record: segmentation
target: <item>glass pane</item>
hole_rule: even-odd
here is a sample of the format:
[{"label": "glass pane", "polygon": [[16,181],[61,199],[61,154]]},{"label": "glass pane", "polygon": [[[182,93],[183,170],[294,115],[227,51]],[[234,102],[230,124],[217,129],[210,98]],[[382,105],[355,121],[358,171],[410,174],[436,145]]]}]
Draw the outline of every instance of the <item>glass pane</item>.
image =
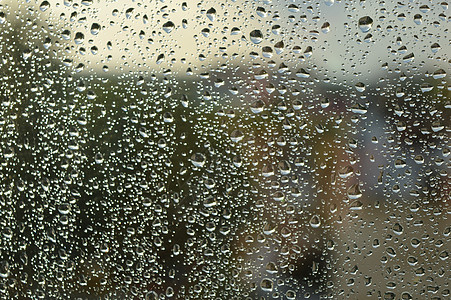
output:
[{"label": "glass pane", "polygon": [[6,299],[436,299],[449,298],[450,196],[450,58],[448,2],[419,0],[399,1],[281,0],[243,1],[107,0],[4,0],[0,2],[0,144],[2,153],[0,167],[0,295]]}]

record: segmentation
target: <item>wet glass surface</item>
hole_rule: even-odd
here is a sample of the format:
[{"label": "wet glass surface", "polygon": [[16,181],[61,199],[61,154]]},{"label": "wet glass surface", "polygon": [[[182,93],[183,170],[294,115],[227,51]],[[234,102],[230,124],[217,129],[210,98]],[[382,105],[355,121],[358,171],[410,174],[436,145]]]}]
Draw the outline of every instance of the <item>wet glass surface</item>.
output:
[{"label": "wet glass surface", "polygon": [[450,171],[450,33],[448,2],[435,1],[328,1],[241,1],[47,0],[4,0],[0,2],[0,148],[0,298],[11,299],[445,299],[449,297]]}]

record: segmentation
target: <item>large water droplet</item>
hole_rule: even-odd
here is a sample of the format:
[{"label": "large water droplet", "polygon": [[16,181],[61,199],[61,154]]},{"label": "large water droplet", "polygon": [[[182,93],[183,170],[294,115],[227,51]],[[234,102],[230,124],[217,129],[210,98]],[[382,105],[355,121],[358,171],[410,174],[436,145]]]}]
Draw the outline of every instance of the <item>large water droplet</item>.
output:
[{"label": "large water droplet", "polygon": [[200,153],[196,153],[191,156],[191,162],[194,166],[199,167],[203,167],[206,161],[206,158],[204,154]]},{"label": "large water droplet", "polygon": [[263,39],[263,35],[261,31],[259,30],[253,30],[250,34],[250,38],[253,43],[257,44],[261,43]]},{"label": "large water droplet", "polygon": [[365,17],[361,17],[358,22],[359,27],[362,32],[368,32],[371,28],[373,24],[373,20],[372,18],[368,16],[363,16]]},{"label": "large water droplet", "polygon": [[172,32],[175,27],[175,24],[171,21],[169,21],[163,24],[163,30],[167,33],[168,33]]},{"label": "large water droplet", "polygon": [[43,1],[40,5],[39,7],[42,12],[44,12],[50,8],[50,3],[47,1]]},{"label": "large water droplet", "polygon": [[100,24],[96,23],[93,23],[91,26],[91,34],[96,35],[98,34],[101,28]]},{"label": "large water droplet", "polygon": [[261,280],[260,286],[263,291],[268,292],[272,291],[273,289],[273,281],[267,278],[265,278]]},{"label": "large water droplet", "polygon": [[321,220],[319,216],[317,215],[313,215],[309,222],[310,226],[314,228],[319,228],[321,225]]},{"label": "large water droplet", "polygon": [[206,14],[207,16],[210,20],[211,21],[213,22],[215,19],[216,15],[216,11],[213,7],[209,9]]},{"label": "large water droplet", "polygon": [[352,185],[351,185],[347,192],[348,197],[352,200],[357,199],[361,197],[362,197],[362,192],[360,190],[359,184],[357,183]]},{"label": "large water droplet", "polygon": [[392,228],[394,233],[398,235],[401,235],[403,232],[403,226],[398,223],[396,223],[392,226],[394,227]]},{"label": "large water droplet", "polygon": [[324,3],[328,6],[332,6],[334,4],[335,0],[324,0]]},{"label": "large water droplet", "polygon": [[265,103],[261,100],[255,100],[250,106],[251,111],[256,114],[263,112],[265,105]]}]

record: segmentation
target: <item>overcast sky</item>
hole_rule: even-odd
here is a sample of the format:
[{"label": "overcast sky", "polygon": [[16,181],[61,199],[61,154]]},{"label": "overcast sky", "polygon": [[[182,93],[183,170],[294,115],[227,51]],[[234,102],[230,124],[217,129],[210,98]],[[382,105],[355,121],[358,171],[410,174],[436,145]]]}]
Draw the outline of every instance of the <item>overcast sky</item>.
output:
[{"label": "overcast sky", "polygon": [[[251,59],[249,52],[254,51],[261,55],[263,46],[273,47],[276,42],[284,41],[285,49],[281,55],[274,52],[272,59],[278,63],[283,62],[295,69],[300,67],[317,65],[330,76],[352,77],[354,72],[368,78],[379,78],[385,71],[380,67],[385,61],[394,69],[400,61],[400,68],[410,69],[412,64],[402,62],[402,57],[413,52],[415,56],[414,64],[421,67],[424,60],[428,66],[434,64],[443,68],[448,68],[446,54],[450,52],[449,41],[445,40],[445,31],[449,30],[449,21],[440,19],[439,14],[446,14],[447,10],[442,8],[438,1],[431,4],[427,1],[405,1],[406,6],[400,6],[394,1],[389,1],[383,6],[377,1],[360,2],[321,0],[317,2],[301,1],[222,1],[187,1],[186,9],[182,8],[182,1],[141,1],[127,0],[105,1],[94,0],[92,5],[75,4],[65,5],[66,1],[49,0],[50,7],[44,11],[38,10],[33,16],[44,24],[55,24],[57,38],[65,28],[71,32],[69,41],[60,40],[63,45],[68,44],[75,46],[71,52],[61,52],[64,57],[74,58],[74,66],[79,62],[86,64],[85,72],[103,72],[102,67],[107,66],[110,73],[129,71],[145,71],[151,74],[169,68],[175,72],[184,72],[188,66],[199,72],[224,63],[240,64]],[[358,19],[369,15],[374,21],[372,28],[367,33],[359,30]],[[293,46],[299,46],[302,53],[310,45],[313,49],[313,55],[304,62],[298,59],[301,54],[292,53]],[[250,41],[249,34],[255,29],[263,31],[263,41],[257,45]],[[429,46],[438,41],[442,48],[441,53],[433,54]],[[76,32],[84,33],[84,41],[78,45],[73,42]],[[163,25],[170,20],[175,26],[170,33],[163,31]],[[101,26],[100,32],[94,36],[90,31],[94,22]],[[416,14],[422,14],[423,23],[418,25],[413,21]],[[280,25],[281,34],[276,34],[271,30],[273,25]],[[420,7],[427,3],[432,10],[428,12],[421,12]],[[12,5],[12,11],[18,8],[15,0],[3,1]],[[321,29],[327,21],[330,25],[330,31],[326,33]],[[205,14],[211,7],[216,10],[215,16]],[[236,35],[230,34],[235,26],[241,31]],[[98,48],[98,53],[94,55],[89,49],[94,46]],[[372,42],[365,42],[364,37],[372,34]],[[258,62],[264,64],[271,59],[258,58]],[[210,29],[207,37],[202,34],[202,29]],[[87,49],[85,56],[80,54],[80,47]],[[398,18],[402,12],[407,18],[403,21]],[[28,4],[38,7],[43,1]],[[441,61],[427,59],[433,57],[441,57]],[[406,46],[405,51],[398,52],[401,46]],[[201,61],[199,54],[205,55],[205,60]],[[183,27],[183,19],[187,20],[186,28]],[[396,50],[399,54],[390,54],[391,50]],[[234,53],[238,54],[237,58],[231,59]],[[403,44],[396,44],[399,37]],[[73,13],[77,14],[75,18],[70,19]],[[157,59],[164,56],[157,65]],[[108,41],[113,49],[108,49]],[[228,56],[223,59],[224,51]]]}]

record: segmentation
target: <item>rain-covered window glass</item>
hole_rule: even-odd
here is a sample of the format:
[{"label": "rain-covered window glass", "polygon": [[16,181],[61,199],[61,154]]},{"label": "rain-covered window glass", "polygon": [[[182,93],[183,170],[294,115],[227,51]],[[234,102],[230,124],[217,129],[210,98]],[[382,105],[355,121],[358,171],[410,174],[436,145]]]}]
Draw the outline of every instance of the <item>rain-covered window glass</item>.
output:
[{"label": "rain-covered window glass", "polygon": [[448,3],[437,0],[157,0],[2,0],[0,6],[0,299],[450,299],[450,134],[451,128],[450,73],[450,25]]}]

